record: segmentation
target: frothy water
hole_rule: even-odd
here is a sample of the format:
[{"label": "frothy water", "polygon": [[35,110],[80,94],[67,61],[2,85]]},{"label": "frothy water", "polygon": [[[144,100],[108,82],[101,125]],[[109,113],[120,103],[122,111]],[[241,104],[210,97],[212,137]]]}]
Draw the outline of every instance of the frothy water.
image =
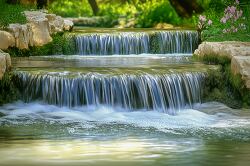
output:
[{"label": "frothy water", "polygon": [[[66,126],[74,123],[72,130],[77,133],[77,129],[82,128],[91,128],[99,130],[95,127],[106,124],[108,128],[113,126],[114,127],[119,124],[127,126],[152,129],[167,133],[175,134],[177,133],[186,135],[185,131],[203,131],[211,134],[214,132],[220,132],[220,129],[225,130],[235,129],[239,128],[250,127],[250,116],[243,117],[234,115],[229,111],[233,111],[222,104],[210,103],[200,105],[196,105],[196,109],[184,109],[180,111],[174,116],[151,110],[144,110],[144,109],[132,112],[126,109],[119,107],[111,107],[104,105],[97,106],[95,105],[83,107],[75,107],[71,108],[65,107],[60,107],[39,102],[26,103],[20,102],[13,103],[0,107],[0,112],[5,115],[0,118],[0,122],[1,126],[7,125],[30,125],[42,122],[46,122],[50,125],[55,123],[59,123]],[[219,106],[223,106],[224,110],[228,110],[229,113],[213,112],[213,114],[207,114],[202,108],[208,105],[212,106],[216,104]],[[230,133],[223,133],[226,135]],[[201,110],[200,112],[197,108]]]},{"label": "frothy water", "polygon": [[[222,166],[235,165],[234,161],[239,161],[240,165],[248,165],[249,161],[250,135],[250,115],[240,116],[241,111],[234,111],[220,104],[214,103],[207,103],[203,105],[197,105],[195,109],[184,109],[180,111],[174,116],[151,110],[141,110],[132,112],[120,107],[109,107],[104,105],[83,107],[60,107],[39,102],[24,103],[22,102],[16,102],[0,107],[1,118],[0,119],[0,154],[1,156],[0,165],[14,165],[18,164],[23,165],[82,165],[144,165],[176,165],[177,163],[181,165],[193,165],[193,163],[202,163],[202,165],[213,165],[219,162]],[[221,113],[221,111],[211,110],[213,114],[206,113],[208,107],[213,108],[214,105],[220,106],[226,113]],[[204,111],[198,111],[199,108]]]}]

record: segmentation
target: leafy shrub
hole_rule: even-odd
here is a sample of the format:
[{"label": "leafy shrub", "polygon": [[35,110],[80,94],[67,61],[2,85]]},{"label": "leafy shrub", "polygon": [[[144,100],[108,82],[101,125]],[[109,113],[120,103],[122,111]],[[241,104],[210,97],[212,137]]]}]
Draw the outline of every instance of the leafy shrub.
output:
[{"label": "leafy shrub", "polygon": [[58,15],[65,17],[75,17],[88,16],[92,16],[93,14],[90,6],[89,5],[87,0],[65,0],[61,1],[57,0],[59,1],[53,1],[49,6],[49,11]]},{"label": "leafy shrub", "polygon": [[145,2],[147,3],[143,3],[138,6],[139,10],[139,16],[138,14],[137,24],[141,27],[151,27],[158,23],[162,22],[166,22],[172,24],[177,25],[181,23],[181,19],[177,14],[174,9],[169,2],[170,1],[162,0],[152,0],[150,1]]},{"label": "leafy shrub", "polygon": [[231,40],[250,41],[250,7],[250,2],[244,2],[244,0],[236,1],[224,0],[220,0],[222,1],[216,1],[216,5],[217,3],[219,4],[214,6],[213,2],[209,3],[211,4],[209,9],[207,9],[205,13],[203,14],[213,21],[213,25],[208,29],[204,30],[202,34],[202,40],[213,41],[222,41]]},{"label": "leafy shrub", "polygon": [[0,0],[0,28],[6,28],[9,24],[14,23],[19,23],[21,24],[26,23],[26,19],[24,15],[23,11],[28,10],[29,10],[33,7],[31,6],[25,6],[18,4],[7,4],[5,1],[7,0]]},{"label": "leafy shrub", "polygon": [[135,0],[133,4],[128,2],[124,3],[113,3],[108,5],[106,4],[100,4],[100,15],[105,15],[110,17],[114,19],[118,19],[119,17],[123,17],[127,20],[134,18],[135,20],[136,27],[152,27],[156,24],[161,22],[165,22],[177,25],[178,24],[180,24],[181,20],[169,2],[170,1],[164,0],[146,0],[143,2]]}]

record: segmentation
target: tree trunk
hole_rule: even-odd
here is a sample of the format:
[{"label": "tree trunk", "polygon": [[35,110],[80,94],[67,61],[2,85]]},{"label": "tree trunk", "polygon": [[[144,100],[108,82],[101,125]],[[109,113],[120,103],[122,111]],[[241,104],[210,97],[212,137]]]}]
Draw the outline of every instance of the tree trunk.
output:
[{"label": "tree trunk", "polygon": [[97,15],[99,11],[99,10],[96,0],[88,0],[89,3],[92,9],[94,15]]},{"label": "tree trunk", "polygon": [[203,12],[203,10],[202,6],[199,5],[196,0],[169,0],[171,4],[175,9],[177,13],[180,17],[187,17],[185,18],[191,17],[193,13],[199,13]]},{"label": "tree trunk", "polygon": [[47,7],[47,0],[37,0],[37,8],[40,9]]},{"label": "tree trunk", "polygon": [[18,1],[16,0],[7,0],[5,1],[9,4],[17,4]]}]

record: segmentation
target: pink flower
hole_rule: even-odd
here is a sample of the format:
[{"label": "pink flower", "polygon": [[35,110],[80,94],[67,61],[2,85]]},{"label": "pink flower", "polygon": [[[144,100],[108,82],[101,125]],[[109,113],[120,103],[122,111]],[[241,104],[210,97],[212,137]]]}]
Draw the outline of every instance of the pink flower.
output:
[{"label": "pink flower", "polygon": [[222,17],[220,21],[221,22],[225,24],[227,21],[228,20],[224,17]]},{"label": "pink flower", "polygon": [[229,11],[231,13],[229,14],[234,14],[236,11],[236,7],[234,6],[232,6]]},{"label": "pink flower", "polygon": [[228,13],[230,10],[231,9],[229,5],[224,11],[224,13]]},{"label": "pink flower", "polygon": [[238,30],[238,28],[233,28],[233,30],[232,28],[233,32],[237,32]]},{"label": "pink flower", "polygon": [[212,25],[212,20],[209,20],[208,23],[209,26]]},{"label": "pink flower", "polygon": [[206,16],[203,16],[201,15],[200,14],[199,19],[201,22],[205,22],[206,20]]},{"label": "pink flower", "polygon": [[237,0],[234,2],[238,5],[239,4],[239,0]]}]

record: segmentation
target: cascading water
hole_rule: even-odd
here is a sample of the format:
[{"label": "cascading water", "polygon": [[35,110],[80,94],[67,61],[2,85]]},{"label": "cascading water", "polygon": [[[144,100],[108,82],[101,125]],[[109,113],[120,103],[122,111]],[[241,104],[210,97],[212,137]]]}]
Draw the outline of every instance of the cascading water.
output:
[{"label": "cascading water", "polygon": [[165,54],[179,53],[180,54],[190,54],[197,48],[198,44],[198,36],[197,32],[193,31],[158,31],[153,32],[126,32],[107,34],[92,34],[76,35],[76,43],[78,51],[77,51],[79,55],[112,55],[117,54],[121,55],[138,54],[148,53]]},{"label": "cascading water", "polygon": [[135,109],[152,109],[162,111],[171,114],[175,114],[175,110],[179,110],[185,107],[191,108],[193,103],[200,102],[201,84],[205,74],[199,73],[188,73],[176,74],[154,75],[147,74],[139,75],[128,75],[124,74],[115,76],[91,73],[82,75],[72,78],[65,75],[50,73],[39,75],[35,75],[24,72],[17,72],[17,76],[22,81],[21,89],[23,89],[24,100],[28,102],[38,99],[46,102],[50,104],[55,104],[61,106],[69,106],[69,107],[85,105],[97,105],[101,104],[113,106],[120,106],[130,110]]},{"label": "cascading water", "polygon": [[175,32],[169,31],[162,31],[157,33],[159,41],[158,40],[159,46],[159,52],[160,54],[171,53],[193,53],[193,51],[197,48],[198,44],[198,37],[196,32],[188,31],[173,31]]},{"label": "cascading water", "polygon": [[[42,166],[94,165],[98,166],[129,165],[156,165],[160,166],[171,165],[193,165],[197,163],[201,165],[217,165],[221,163],[226,166],[235,165],[249,165],[250,153],[250,114],[245,111],[233,110],[217,102],[198,104],[201,100],[201,95],[207,71],[210,66],[189,60],[184,54],[188,53],[190,55],[197,46],[197,33],[190,31],[155,31],[157,32],[94,34],[76,36],[80,55],[101,55],[120,54],[116,56],[53,56],[46,56],[22,58],[12,58],[13,66],[15,70],[11,78],[22,95],[19,101],[0,106],[0,165],[11,166],[17,165]],[[150,55],[122,56],[122,54],[140,54],[146,52]],[[74,42],[72,49],[76,48]],[[177,56],[176,52],[182,54]],[[5,80],[3,86],[5,91]],[[213,71],[216,67],[212,66]]]},{"label": "cascading water", "polygon": [[148,53],[149,51],[149,36],[145,33],[129,33],[123,32],[125,33],[113,34],[96,34],[86,35],[76,36],[76,40],[78,51],[80,55],[100,55],[121,54],[133,54]]}]

